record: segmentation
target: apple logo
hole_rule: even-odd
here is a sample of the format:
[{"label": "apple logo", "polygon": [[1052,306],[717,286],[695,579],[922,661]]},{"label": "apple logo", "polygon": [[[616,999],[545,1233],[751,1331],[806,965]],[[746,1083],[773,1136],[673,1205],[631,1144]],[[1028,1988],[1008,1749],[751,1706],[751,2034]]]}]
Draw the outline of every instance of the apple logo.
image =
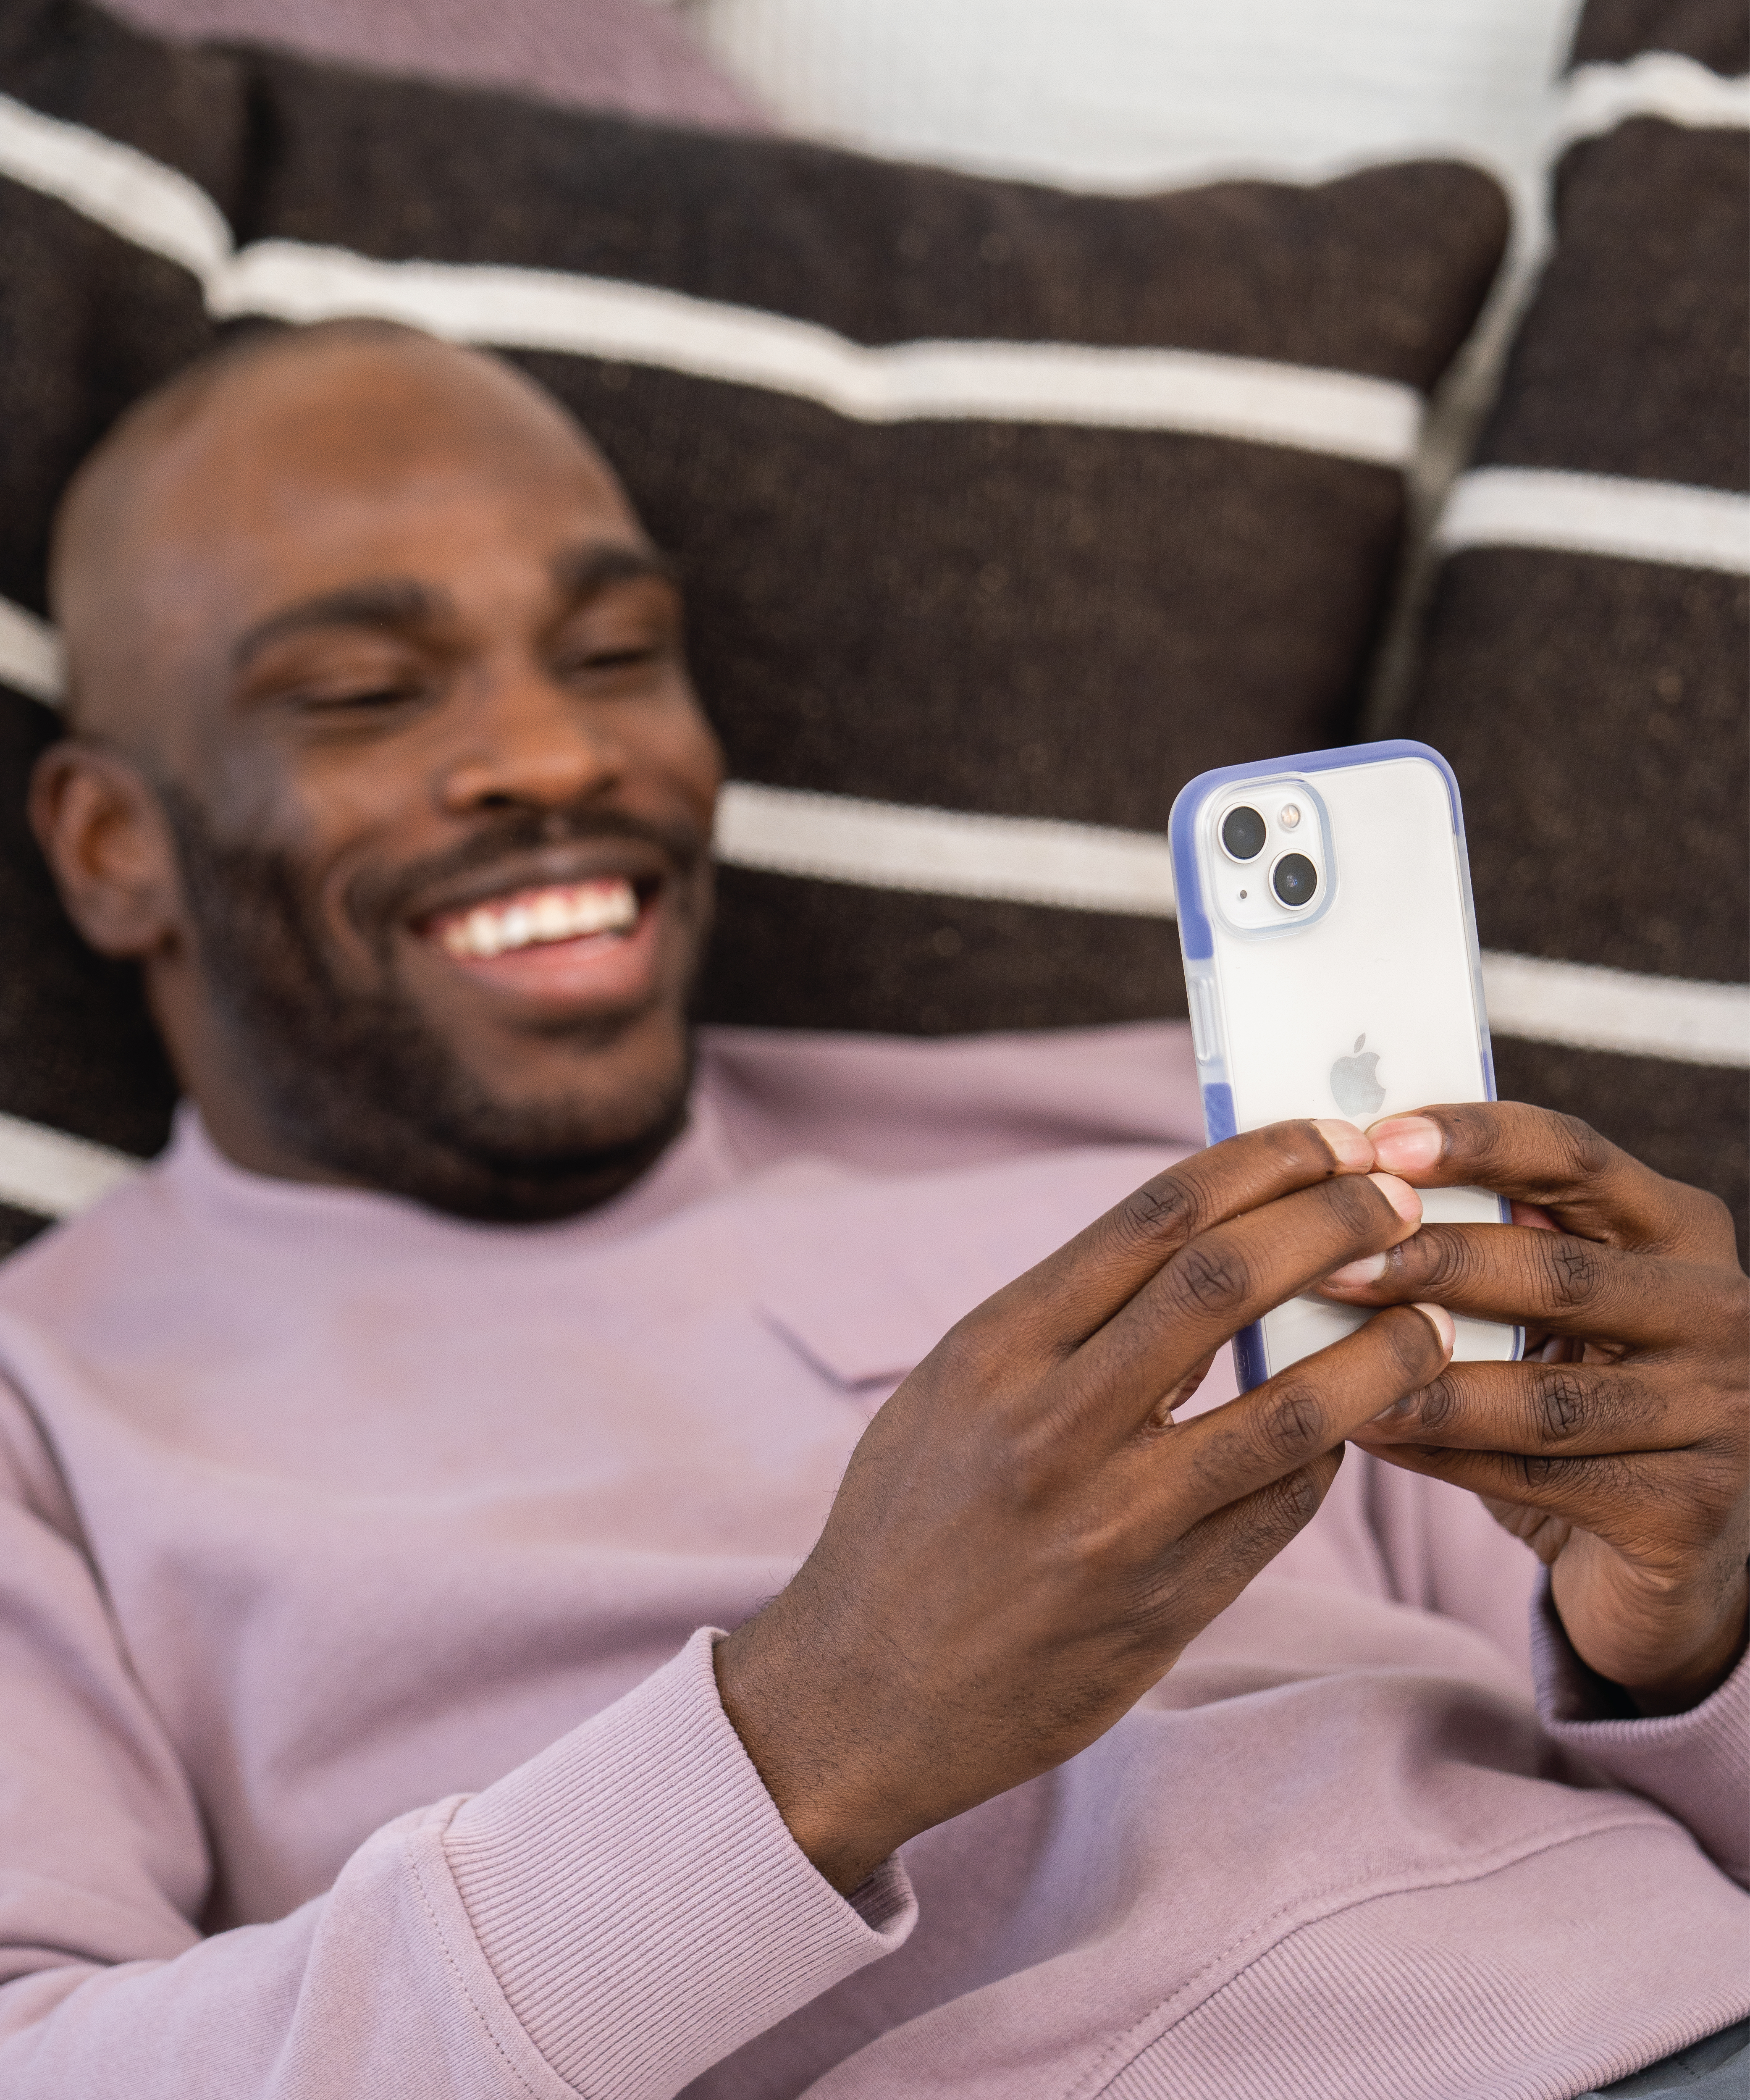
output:
[{"label": "apple logo", "polygon": [[1355,1039],[1354,1054],[1338,1057],[1331,1068],[1329,1080],[1332,1094],[1346,1117],[1371,1116],[1377,1113],[1386,1098],[1386,1090],[1377,1080],[1378,1053],[1363,1051],[1367,1039],[1364,1033]]}]

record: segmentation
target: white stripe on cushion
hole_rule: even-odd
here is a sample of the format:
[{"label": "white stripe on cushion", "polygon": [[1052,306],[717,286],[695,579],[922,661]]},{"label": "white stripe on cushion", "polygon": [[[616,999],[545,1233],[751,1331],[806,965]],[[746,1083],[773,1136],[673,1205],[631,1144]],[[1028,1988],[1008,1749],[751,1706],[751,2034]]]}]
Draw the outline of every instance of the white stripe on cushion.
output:
[{"label": "white stripe on cushion", "polygon": [[1435,531],[1435,543],[1444,550],[1490,545],[1548,549],[1719,570],[1735,574],[1750,573],[1750,496],[1708,488],[1616,477],[1510,467],[1487,467],[1466,473],[1455,483]]},{"label": "white stripe on cushion", "polygon": [[1487,952],[1482,957],[1485,996],[1492,1032],[1523,1039],[1718,1066],[1750,1067],[1750,986],[1673,979],[1564,961]]},{"label": "white stripe on cushion", "polygon": [[716,838],[716,857],[730,865],[871,887],[1171,918],[1175,910],[1170,849],[1165,836],[1073,823],[954,812],[730,782],[720,801]]},{"label": "white stripe on cushion", "polygon": [[233,254],[226,224],[210,200],[184,176],[82,127],[53,120],[0,96],[0,170],[65,203],[126,238],[182,263],[200,279],[209,310],[218,319],[257,314],[303,321],[361,312],[400,320],[460,341],[601,356],[809,399],[854,420],[985,419],[1179,431],[1269,443],[1400,467],[1413,457],[1423,412],[1413,388],[1350,373],[1179,350],[1047,343],[917,342],[871,348],[791,318],[616,280],[530,269],[371,260],[344,250],[269,240]]},{"label": "white stripe on cushion", "polygon": [[1589,65],[1576,69],[1561,86],[1553,143],[1558,146],[1580,139],[1604,135],[1632,117],[1651,117],[1691,128],[1738,128],[1750,126],[1750,76],[1721,77],[1691,58],[1653,51],[1623,64]]},{"label": "white stripe on cushion", "polygon": [[[1175,911],[1168,841],[1161,836],[1052,821],[967,814],[731,782],[720,805],[717,857],[730,865],[872,887],[1171,919]],[[1486,953],[1482,960],[1491,1025],[1501,1035],[1715,1065],[1750,1065],[1750,987],[1697,982],[1531,957]]]},{"label": "white stripe on cushion", "polygon": [[63,651],[58,634],[50,624],[9,600],[0,598],[0,678],[31,697],[51,706],[59,706],[64,683]]},{"label": "white stripe on cushion", "polygon": [[9,96],[0,95],[0,174],[55,197],[135,245],[182,265],[207,285],[214,280],[231,255],[234,242],[228,224],[215,203],[200,187],[179,171],[87,128],[47,117]]},{"label": "white stripe on cushion", "polygon": [[[1170,847],[1163,836],[1059,821],[961,813],[730,781],[719,801],[716,857],[729,865],[866,887],[1172,919],[1176,912]],[[1750,1064],[1750,988],[1706,984],[1512,955],[1488,955],[1483,960],[1492,1024],[1500,1034],[1718,1065]],[[29,690],[26,677],[41,676],[51,629],[0,599],[0,681]]]},{"label": "white stripe on cushion", "polygon": [[812,399],[848,418],[871,422],[972,418],[1182,431],[1271,443],[1399,466],[1413,456],[1422,419],[1421,398],[1408,387],[1355,374],[1181,350],[1035,342],[919,341],[871,348],[796,319],[629,283],[530,269],[377,261],[338,250],[267,241],[241,251],[210,305],[216,316],[262,314],[299,322],[362,311],[401,320],[456,340],[595,355]]},{"label": "white stripe on cushion", "polygon": [[86,1209],[112,1189],[134,1177],[142,1163],[116,1150],[37,1123],[0,1113],[0,1202],[51,1218],[69,1215]]}]

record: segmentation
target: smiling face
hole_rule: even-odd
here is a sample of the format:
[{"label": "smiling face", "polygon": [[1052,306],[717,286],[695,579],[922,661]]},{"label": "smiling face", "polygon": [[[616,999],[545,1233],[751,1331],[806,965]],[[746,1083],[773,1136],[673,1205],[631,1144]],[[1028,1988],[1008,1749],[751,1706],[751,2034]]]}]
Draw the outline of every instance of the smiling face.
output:
[{"label": "smiling face", "polygon": [[133,417],[75,483],[58,536],[55,598],[68,644],[77,735],[42,761],[33,812],[71,911],[95,946],[139,957],[174,1061],[223,1150],[260,1171],[372,1185],[473,1216],[555,1217],[601,1200],[642,1171],[681,1125],[689,1070],[685,1008],[709,917],[708,836],[721,761],[684,669],[678,594],[606,467],[556,404],[499,361],[400,333],[344,329],[290,333],[168,393]]}]

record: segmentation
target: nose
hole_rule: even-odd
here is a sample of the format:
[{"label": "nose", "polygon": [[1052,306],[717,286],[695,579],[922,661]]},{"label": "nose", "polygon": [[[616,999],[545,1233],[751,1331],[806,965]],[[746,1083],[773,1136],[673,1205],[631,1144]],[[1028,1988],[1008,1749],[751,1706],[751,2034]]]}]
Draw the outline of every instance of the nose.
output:
[{"label": "nose", "polygon": [[626,753],[606,708],[593,705],[558,684],[536,663],[522,662],[483,673],[469,704],[457,711],[460,734],[441,768],[439,796],[447,814],[459,815],[481,810],[518,806],[544,810],[566,806],[616,785],[626,770]]}]

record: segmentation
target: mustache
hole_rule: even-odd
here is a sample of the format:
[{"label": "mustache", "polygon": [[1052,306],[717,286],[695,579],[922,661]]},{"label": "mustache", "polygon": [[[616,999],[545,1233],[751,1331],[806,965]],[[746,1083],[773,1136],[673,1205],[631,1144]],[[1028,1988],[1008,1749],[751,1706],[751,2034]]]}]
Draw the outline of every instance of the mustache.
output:
[{"label": "mustache", "polygon": [[342,892],[345,908],[355,925],[372,935],[386,935],[425,893],[487,870],[507,859],[551,848],[606,840],[631,841],[656,848],[683,880],[694,872],[706,854],[709,836],[689,822],[660,823],[612,809],[579,807],[557,810],[514,810],[487,822],[467,840],[443,853],[429,855],[391,871],[361,871]]}]

